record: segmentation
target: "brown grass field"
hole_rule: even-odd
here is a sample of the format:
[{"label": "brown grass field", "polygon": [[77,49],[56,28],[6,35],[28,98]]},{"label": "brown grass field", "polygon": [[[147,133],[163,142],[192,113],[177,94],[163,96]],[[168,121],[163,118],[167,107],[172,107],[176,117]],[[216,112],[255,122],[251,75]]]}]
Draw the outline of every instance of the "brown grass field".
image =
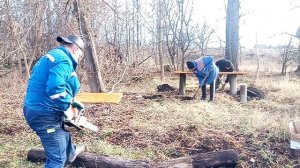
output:
[{"label": "brown grass field", "polygon": [[[255,83],[255,87],[265,92],[267,98],[259,100],[251,100],[246,104],[240,104],[237,96],[231,96],[225,92],[217,93],[216,101],[212,103],[198,100],[187,100],[183,101],[179,99],[176,92],[168,93],[156,93],[156,86],[161,84],[158,73],[145,73],[142,81],[134,81],[130,80],[117,86],[116,91],[125,93],[120,104],[101,104],[86,110],[89,119],[100,127],[100,131],[96,133],[91,132],[73,133],[73,139],[75,143],[85,144],[89,153],[95,153],[131,159],[141,159],[155,161],[161,161],[188,155],[225,149],[235,149],[239,154],[239,160],[238,167],[299,167],[299,163],[289,148],[290,139],[288,129],[288,122],[300,119],[300,77],[291,73],[284,77],[280,75],[278,70],[269,68],[267,73],[263,67]],[[9,76],[0,79],[0,101],[2,109],[0,115],[0,167],[43,167],[43,163],[39,164],[27,162],[26,157],[28,150],[34,147],[41,147],[38,137],[27,125],[23,117],[22,104],[26,86],[25,82],[17,78],[14,73]],[[250,75],[238,78],[238,83],[253,83],[255,75],[255,66],[250,62],[241,65],[241,69],[249,71]],[[165,83],[178,88],[178,77],[168,72]],[[163,94],[162,98],[154,99],[145,99],[141,96]],[[187,79],[188,85],[196,85],[196,79],[190,75]],[[187,95],[192,96],[196,89],[195,87],[187,87]],[[225,90],[229,89],[228,84]]]}]

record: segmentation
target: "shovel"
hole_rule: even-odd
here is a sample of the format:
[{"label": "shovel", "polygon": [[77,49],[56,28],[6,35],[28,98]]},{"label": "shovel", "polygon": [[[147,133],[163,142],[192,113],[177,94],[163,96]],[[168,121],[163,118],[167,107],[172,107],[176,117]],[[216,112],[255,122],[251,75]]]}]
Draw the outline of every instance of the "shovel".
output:
[{"label": "shovel", "polygon": [[196,99],[196,96],[200,88],[199,86],[197,90],[195,93],[192,97],[190,96],[184,96],[180,98],[183,100],[192,100]]},{"label": "shovel", "polygon": [[198,94],[200,88],[199,86],[193,97],[191,98],[194,99],[195,99],[197,94]]}]

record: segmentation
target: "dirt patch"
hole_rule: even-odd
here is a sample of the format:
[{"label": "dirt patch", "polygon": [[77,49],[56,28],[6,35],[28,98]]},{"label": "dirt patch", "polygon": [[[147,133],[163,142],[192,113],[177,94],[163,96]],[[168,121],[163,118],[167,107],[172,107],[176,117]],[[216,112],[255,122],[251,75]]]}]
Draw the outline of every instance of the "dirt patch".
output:
[{"label": "dirt patch", "polygon": [[25,126],[23,125],[12,124],[8,125],[0,124],[0,134],[13,135],[15,135],[25,130]]},{"label": "dirt patch", "polygon": [[192,96],[183,96],[182,95],[181,100],[195,100],[196,98]]},{"label": "dirt patch", "polygon": [[164,97],[163,95],[143,95],[142,97],[145,99],[152,99],[150,100],[155,99],[160,99]]},{"label": "dirt patch", "polygon": [[174,98],[185,101],[186,100],[195,100],[196,98],[192,96],[185,96],[179,95],[175,95]]}]

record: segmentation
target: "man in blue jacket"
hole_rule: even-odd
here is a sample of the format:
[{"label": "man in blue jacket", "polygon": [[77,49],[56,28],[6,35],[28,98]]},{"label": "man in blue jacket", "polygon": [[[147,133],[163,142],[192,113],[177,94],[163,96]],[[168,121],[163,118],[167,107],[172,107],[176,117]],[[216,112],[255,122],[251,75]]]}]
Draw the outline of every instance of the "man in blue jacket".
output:
[{"label": "man in blue jacket", "polygon": [[201,100],[205,100],[206,98],[206,85],[209,84],[210,86],[210,100],[208,101],[214,101],[215,93],[215,82],[218,76],[219,70],[216,66],[214,62],[214,60],[212,56],[203,56],[194,61],[188,61],[187,64],[188,69],[192,70],[198,79],[199,83],[199,89],[201,86],[202,94]]},{"label": "man in blue jacket", "polygon": [[78,154],[83,151],[84,146],[75,146],[71,141],[71,137],[70,132],[65,131],[62,127],[64,115],[68,119],[78,116],[78,110],[71,107],[72,100],[78,92],[80,87],[79,81],[75,71],[80,57],[83,54],[84,44],[81,38],[72,35],[68,37],[57,37],[57,41],[62,45],[50,51],[39,59],[35,65],[28,83],[24,104],[23,110],[25,118],[30,127],[34,130],[39,137],[44,148],[47,158],[45,166],[47,168],[62,168],[68,162],[73,162]]}]

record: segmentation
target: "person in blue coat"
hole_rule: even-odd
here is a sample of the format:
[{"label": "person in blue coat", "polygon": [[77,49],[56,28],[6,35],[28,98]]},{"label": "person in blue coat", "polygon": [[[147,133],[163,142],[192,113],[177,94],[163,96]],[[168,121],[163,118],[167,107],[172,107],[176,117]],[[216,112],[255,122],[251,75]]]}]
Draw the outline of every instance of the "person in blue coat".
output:
[{"label": "person in blue coat", "polygon": [[194,61],[187,61],[187,66],[189,70],[192,70],[195,75],[198,79],[199,85],[199,89],[201,86],[202,94],[201,100],[205,100],[206,98],[206,85],[209,84],[210,86],[210,100],[208,101],[214,101],[215,97],[215,83],[218,76],[219,70],[216,66],[214,62],[214,60],[212,56],[203,56]]},{"label": "person in blue coat", "polygon": [[79,61],[79,57],[83,56],[84,42],[80,37],[72,35],[68,37],[57,37],[57,40],[61,45],[50,51],[39,59],[33,68],[31,76],[28,82],[23,108],[24,116],[28,124],[36,133],[39,136],[47,158],[45,165],[46,168],[60,168],[64,167],[66,163],[74,161],[76,157],[84,148],[84,146],[76,145],[72,144],[70,132],[65,131],[62,126],[64,116],[68,119],[78,116],[78,110],[71,107],[71,104],[80,87],[79,79],[76,74],[76,68]]}]

